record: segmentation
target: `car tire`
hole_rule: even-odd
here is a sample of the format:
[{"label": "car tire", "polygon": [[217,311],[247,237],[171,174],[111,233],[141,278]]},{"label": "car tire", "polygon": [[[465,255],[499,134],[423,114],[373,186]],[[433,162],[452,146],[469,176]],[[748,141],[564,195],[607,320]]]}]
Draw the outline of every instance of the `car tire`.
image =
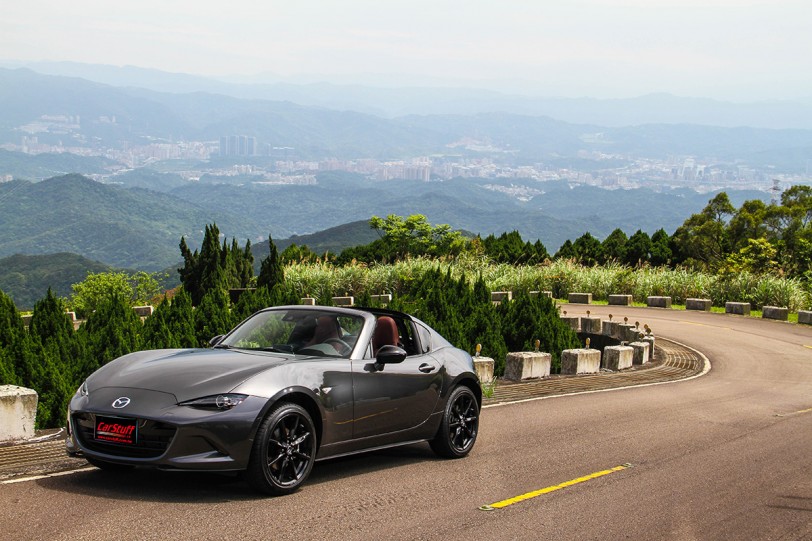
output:
[{"label": "car tire", "polygon": [[91,457],[85,457],[88,462],[92,465],[104,471],[111,472],[125,472],[133,470],[135,466],[126,464],[122,464],[111,462],[106,461]]},{"label": "car tire", "polygon": [[317,446],[317,437],[314,424],[308,412],[301,406],[291,403],[283,403],[274,407],[266,416],[259,427],[254,443],[246,474],[248,483],[257,490],[272,495],[284,495],[292,493],[300,487],[308,477],[314,464]]},{"label": "car tire", "polygon": [[458,386],[450,394],[440,426],[436,435],[430,442],[430,446],[437,455],[447,458],[461,458],[467,455],[473,447],[478,433],[479,415],[479,406],[476,396],[467,386]]}]

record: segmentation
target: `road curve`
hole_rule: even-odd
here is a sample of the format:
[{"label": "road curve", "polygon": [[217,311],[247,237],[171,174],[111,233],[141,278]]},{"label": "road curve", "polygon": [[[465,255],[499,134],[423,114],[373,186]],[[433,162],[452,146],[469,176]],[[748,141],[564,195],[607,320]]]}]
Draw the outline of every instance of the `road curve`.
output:
[{"label": "road curve", "polygon": [[812,539],[812,327],[715,314],[638,308],[567,305],[568,314],[612,315],[648,324],[656,335],[677,340],[706,354],[713,369],[703,377],[675,383],[561,397],[483,409],[480,438],[473,453],[465,460],[437,460],[425,444],[318,464],[309,482],[295,495],[276,499],[259,497],[235,479],[211,475],[144,472],[114,476],[95,470],[0,486],[0,531],[6,539],[272,539],[688,539]]}]

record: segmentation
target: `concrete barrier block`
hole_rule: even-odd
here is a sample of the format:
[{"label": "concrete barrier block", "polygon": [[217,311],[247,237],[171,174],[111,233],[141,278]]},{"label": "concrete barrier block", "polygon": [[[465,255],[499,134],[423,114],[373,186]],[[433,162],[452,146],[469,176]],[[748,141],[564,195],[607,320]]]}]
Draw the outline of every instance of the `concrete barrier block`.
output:
[{"label": "concrete barrier block", "polygon": [[647,306],[650,307],[667,308],[671,308],[672,300],[671,296],[648,296],[647,299]]},{"label": "concrete barrier block", "polygon": [[604,320],[602,322],[602,335],[610,337],[617,339],[619,339],[619,329],[620,323],[616,321]]},{"label": "concrete barrier block", "polygon": [[493,382],[494,376],[494,359],[487,357],[474,357],[474,367],[481,383],[489,383]]},{"label": "concrete barrier block", "polygon": [[619,339],[624,342],[632,342],[637,341],[640,337],[640,329],[634,325],[625,323],[619,325]]},{"label": "concrete barrier block", "polygon": [[731,301],[725,303],[725,311],[727,314],[731,314],[749,316],[751,311],[751,307],[750,303],[744,302],[729,302]]},{"label": "concrete barrier block", "polygon": [[568,293],[568,302],[574,304],[591,304],[592,300],[592,293]]},{"label": "concrete barrier block", "polygon": [[580,317],[580,324],[581,332],[589,334],[602,334],[602,319],[595,317]]},{"label": "concrete barrier block", "polygon": [[549,298],[553,298],[552,291],[530,291],[529,294],[532,297],[545,296]]},{"label": "concrete barrier block", "polygon": [[29,439],[35,436],[35,424],[38,396],[35,390],[9,385],[0,385],[0,442],[6,442]]},{"label": "concrete barrier block", "polygon": [[601,360],[601,354],[600,350],[592,349],[572,349],[568,350],[564,350],[561,355],[561,374],[593,374],[600,372]]},{"label": "concrete barrier block", "polygon": [[633,301],[633,295],[617,294],[612,294],[608,296],[608,304],[612,305],[631,306]]},{"label": "concrete barrier block", "polygon": [[784,307],[766,306],[762,306],[762,318],[766,319],[770,319],[783,321],[787,321],[789,312],[788,308]]},{"label": "concrete barrier block", "polygon": [[688,298],[686,301],[686,310],[690,310],[703,311],[710,312],[712,305],[711,299]]},{"label": "concrete barrier block", "polygon": [[633,367],[632,366],[633,362],[634,348],[627,346],[606,346],[603,351],[603,360],[602,364],[604,368],[617,371]]},{"label": "concrete barrier block", "polygon": [[391,303],[392,299],[392,294],[380,294],[376,295],[370,295],[372,302],[377,303],[384,305]]},{"label": "concrete barrier block", "polygon": [[316,305],[316,299],[312,297],[304,297],[306,298],[301,298],[300,303],[300,304],[305,305],[313,306]]},{"label": "concrete barrier block", "polygon": [[512,300],[512,291],[501,291],[497,292],[491,292],[491,301],[495,303],[499,303]]},{"label": "concrete barrier block", "polygon": [[638,341],[644,342],[649,344],[649,358],[652,362],[654,359],[655,349],[655,337],[652,335],[648,335]]},{"label": "concrete barrier block", "polygon": [[530,379],[546,377],[550,375],[551,363],[551,354],[542,352],[512,352],[507,354],[504,376],[506,380],[513,381],[520,381]]},{"label": "concrete barrier block", "polygon": [[633,365],[640,365],[647,364],[650,359],[650,344],[647,342],[629,342],[629,347],[633,348]]},{"label": "concrete barrier block", "polygon": [[560,319],[564,322],[573,330],[577,333],[581,331],[580,324],[580,318],[575,316],[560,316]]},{"label": "concrete barrier block", "polygon": [[139,317],[150,317],[153,313],[153,306],[137,306],[132,308]]},{"label": "concrete barrier block", "polygon": [[339,296],[337,297],[332,297],[332,301],[334,306],[339,307],[350,307],[354,306],[354,296]]},{"label": "concrete barrier block", "polygon": [[812,325],[812,311],[798,311],[798,323],[803,324]]}]

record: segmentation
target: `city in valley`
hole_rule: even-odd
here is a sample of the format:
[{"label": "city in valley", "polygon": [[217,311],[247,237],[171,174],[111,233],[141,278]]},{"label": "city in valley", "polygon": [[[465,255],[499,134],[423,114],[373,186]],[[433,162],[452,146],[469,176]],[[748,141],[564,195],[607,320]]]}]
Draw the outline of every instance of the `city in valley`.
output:
[{"label": "city in valley", "polygon": [[[103,173],[87,174],[92,179],[107,183],[116,183],[116,175],[130,170],[162,163],[161,167],[189,181],[197,181],[204,175],[260,184],[315,184],[317,172],[340,171],[361,174],[370,179],[383,181],[400,179],[429,182],[457,178],[534,180],[539,182],[560,180],[609,189],[649,188],[657,190],[681,187],[703,192],[725,189],[773,191],[793,185],[812,183],[812,157],[801,172],[776,171],[774,166],[729,163],[712,158],[673,154],[658,158],[606,153],[594,150],[579,150],[568,160],[573,164],[563,168],[552,161],[518,165],[515,150],[499,147],[488,141],[467,137],[445,145],[445,152],[402,159],[383,160],[365,157],[350,159],[325,156],[319,159],[301,159],[296,147],[262,143],[257,137],[244,135],[224,135],[213,141],[169,141],[147,136],[148,144],[124,144],[119,148],[106,148],[97,141],[89,141],[81,134],[82,118],[75,115],[43,115],[35,121],[17,127],[20,142],[0,144],[0,148],[29,155],[58,154],[104,157],[114,162]],[[544,192],[541,187],[507,184],[503,182],[483,186],[526,201]],[[582,134],[582,140],[588,144],[604,137],[602,133]],[[116,117],[103,116],[92,120],[97,124],[116,124]],[[56,144],[41,142],[42,134],[60,138]],[[15,176],[0,170],[0,180],[9,181]],[[578,161],[590,164],[587,169],[579,169]]]}]

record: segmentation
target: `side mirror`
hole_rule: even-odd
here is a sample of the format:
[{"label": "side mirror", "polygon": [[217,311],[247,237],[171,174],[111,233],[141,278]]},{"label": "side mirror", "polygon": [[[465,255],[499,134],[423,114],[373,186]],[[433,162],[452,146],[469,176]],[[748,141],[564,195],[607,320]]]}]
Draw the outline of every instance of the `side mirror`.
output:
[{"label": "side mirror", "polygon": [[219,344],[223,339],[225,335],[217,335],[209,340],[209,346],[213,347]]},{"label": "side mirror", "polygon": [[376,364],[387,364],[400,363],[404,361],[407,355],[406,351],[398,346],[388,345],[380,347],[376,357]]}]

